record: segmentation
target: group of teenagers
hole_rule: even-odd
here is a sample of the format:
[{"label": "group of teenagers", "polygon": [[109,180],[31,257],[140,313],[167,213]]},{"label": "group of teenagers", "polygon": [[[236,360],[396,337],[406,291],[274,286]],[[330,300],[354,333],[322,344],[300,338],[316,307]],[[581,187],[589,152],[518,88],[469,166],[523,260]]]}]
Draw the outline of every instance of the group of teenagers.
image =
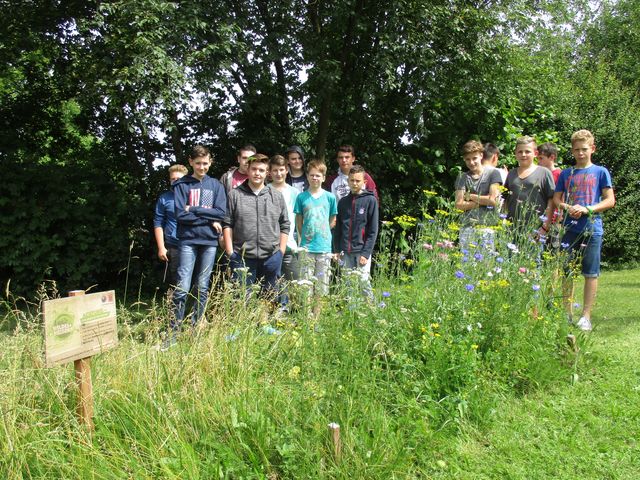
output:
[{"label": "group of teenagers", "polygon": [[210,283],[218,249],[223,249],[233,280],[248,285],[259,283],[261,294],[273,301],[285,313],[288,309],[287,281],[311,280],[317,296],[326,296],[329,291],[332,261],[357,274],[360,293],[369,299],[373,299],[369,277],[373,250],[378,235],[379,207],[375,182],[361,165],[355,165],[355,150],[350,144],[339,147],[336,156],[338,167],[336,173],[328,176],[326,163],[316,159],[305,162],[303,149],[293,145],[282,155],[267,156],[256,152],[255,146],[247,145],[237,151],[237,164],[218,180],[207,175],[213,160],[206,146],[197,145],[191,150],[188,161],[193,171],[190,175],[184,165],[172,165],[169,169],[170,190],[161,194],[156,203],[154,219],[154,232],[160,261],[166,262],[169,283],[175,286],[172,295],[173,314],[172,332],[179,331],[184,320],[186,303],[194,280],[195,284],[195,309],[191,323],[196,324],[205,313]]},{"label": "group of teenagers", "polygon": [[596,150],[593,134],[587,130],[578,130],[571,137],[571,152],[576,164],[563,170],[555,166],[558,154],[557,146],[549,142],[538,146],[532,137],[526,136],[517,139],[515,153],[518,166],[510,170],[498,167],[499,150],[493,145],[471,140],[463,145],[462,154],[467,170],[458,176],[455,186],[455,205],[462,213],[459,241],[462,250],[478,244],[493,249],[495,231],[494,227],[502,216],[511,222],[515,243],[529,242],[541,249],[546,244],[548,248],[568,251],[568,264],[563,280],[563,301],[569,322],[573,324],[574,288],[572,276],[573,265],[578,262],[585,280],[582,311],[576,326],[586,332],[592,329],[591,314],[597,290],[603,233],[602,213],[616,205],[610,173],[606,168],[592,163],[592,156]]},{"label": "group of teenagers", "polygon": [[[373,301],[370,279],[371,260],[378,233],[379,203],[375,182],[357,161],[351,145],[339,146],[336,156],[338,170],[328,177],[325,163],[316,159],[306,162],[302,148],[293,145],[282,155],[267,157],[248,144],[237,151],[237,164],[218,180],[207,175],[213,160],[208,148],[197,144],[188,156],[192,174],[182,164],[169,167],[170,189],[159,197],[155,208],[154,229],[159,259],[167,263],[169,282],[174,286],[172,332],[179,331],[185,316],[185,306],[194,280],[196,284],[194,324],[203,316],[208,298],[210,282],[218,248],[223,249],[233,280],[249,285],[259,283],[260,291],[286,312],[288,308],[287,281],[312,280],[316,297],[328,295],[333,260],[346,272],[357,273],[361,296]],[[606,168],[593,164],[591,158],[596,149],[593,135],[587,130],[579,130],[571,136],[571,152],[576,164],[563,170],[555,166],[558,154],[557,146],[548,142],[539,146],[531,136],[517,138],[515,153],[518,166],[510,170],[498,166],[499,150],[493,145],[471,140],[462,145],[462,154],[467,170],[461,173],[455,182],[455,207],[462,211],[459,244],[462,250],[479,245],[493,249],[496,223],[506,216],[522,239],[569,251],[569,258],[579,261],[585,281],[582,313],[576,324],[581,330],[591,330],[591,312],[596,296],[603,232],[602,212],[614,206],[615,201],[610,174]],[[563,297],[569,320],[573,320],[573,280],[568,271],[563,280]]]}]

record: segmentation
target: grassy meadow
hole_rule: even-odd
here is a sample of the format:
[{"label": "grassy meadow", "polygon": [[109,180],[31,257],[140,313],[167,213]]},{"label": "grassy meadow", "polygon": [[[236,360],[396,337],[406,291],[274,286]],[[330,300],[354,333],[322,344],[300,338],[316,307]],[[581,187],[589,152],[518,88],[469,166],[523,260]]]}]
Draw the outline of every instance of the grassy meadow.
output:
[{"label": "grassy meadow", "polygon": [[[640,269],[604,274],[592,334],[575,333],[564,318],[556,274],[564,259],[545,254],[541,268],[535,260],[538,247],[522,239],[513,239],[505,221],[496,228],[495,252],[480,243],[464,252],[453,246],[459,228],[454,214],[438,209],[422,221],[402,216],[384,225],[375,278],[376,302],[365,302],[356,294],[358,279],[344,274],[316,320],[308,303],[318,301],[303,282],[290,287],[296,310],[286,317],[275,317],[264,303],[254,299],[246,303],[229,284],[211,298],[206,323],[182,335],[178,345],[164,352],[157,349],[169,318],[165,302],[155,301],[119,311],[120,347],[92,359],[96,431],[90,435],[76,422],[73,366],[43,368],[41,322],[37,310],[16,312],[7,296],[4,323],[13,327],[0,337],[0,478],[126,479],[293,478],[633,478],[639,475],[640,371],[636,361],[640,335],[634,327],[639,315]],[[341,426],[342,455],[335,457],[326,426],[333,421]],[[567,333],[577,334],[579,350],[575,352],[566,343]]]}]

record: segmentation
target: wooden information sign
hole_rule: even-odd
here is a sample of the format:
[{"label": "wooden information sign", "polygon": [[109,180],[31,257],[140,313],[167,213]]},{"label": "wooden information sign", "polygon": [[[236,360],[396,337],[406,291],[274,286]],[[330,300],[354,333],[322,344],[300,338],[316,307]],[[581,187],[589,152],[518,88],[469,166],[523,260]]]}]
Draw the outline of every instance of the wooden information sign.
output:
[{"label": "wooden information sign", "polygon": [[115,347],[118,342],[116,316],[115,291],[109,291],[83,295],[77,295],[43,302],[43,310],[45,329],[45,360],[48,367],[90,357]]},{"label": "wooden information sign", "polygon": [[93,396],[90,361],[93,355],[103,352],[116,346],[118,341],[117,332],[115,297],[115,291],[102,292],[86,295],[83,290],[76,290],[69,293],[69,297],[42,302],[45,330],[45,359],[48,367],[73,361],[78,392],[78,400],[77,411],[80,423],[88,428],[90,432],[94,430],[93,417]]}]

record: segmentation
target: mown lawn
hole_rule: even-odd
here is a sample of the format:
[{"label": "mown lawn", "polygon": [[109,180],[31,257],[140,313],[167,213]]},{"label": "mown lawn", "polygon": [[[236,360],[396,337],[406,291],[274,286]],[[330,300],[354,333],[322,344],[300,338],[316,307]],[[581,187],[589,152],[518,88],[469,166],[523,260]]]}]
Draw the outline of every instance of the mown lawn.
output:
[{"label": "mown lawn", "polygon": [[627,479],[640,478],[640,329],[640,269],[604,273],[602,277],[594,317],[594,331],[586,337],[579,337],[583,358],[576,381],[568,377],[566,384],[519,399],[505,402],[497,413],[495,423],[485,432],[471,432],[443,454],[439,471],[432,472],[435,478],[592,479]]}]

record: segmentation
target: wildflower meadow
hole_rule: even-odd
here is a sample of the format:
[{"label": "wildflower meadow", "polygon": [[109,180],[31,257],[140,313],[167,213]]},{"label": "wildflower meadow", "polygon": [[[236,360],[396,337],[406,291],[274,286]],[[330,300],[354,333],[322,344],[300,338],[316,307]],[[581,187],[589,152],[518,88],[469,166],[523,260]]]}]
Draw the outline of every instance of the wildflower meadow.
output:
[{"label": "wildflower meadow", "polygon": [[[321,299],[313,295],[311,282],[300,281],[288,287],[293,307],[289,315],[274,315],[265,301],[239,294],[224,282],[209,302],[205,322],[182,335],[177,345],[165,352],[158,350],[170,316],[166,301],[160,298],[119,309],[120,347],[93,359],[95,432],[84,431],[75,417],[75,387],[69,366],[43,368],[41,322],[37,305],[29,312],[15,310],[7,299],[4,323],[12,329],[1,336],[0,378],[0,470],[5,478],[415,478],[430,477],[444,462],[435,446],[468,430],[490,427],[503,402],[570,380],[578,368],[581,355],[566,342],[569,327],[563,313],[558,274],[565,264],[561,254],[544,249],[544,238],[513,239],[507,219],[496,224],[494,242],[473,244],[461,251],[457,246],[459,213],[445,206],[433,192],[425,191],[426,206],[421,218],[402,216],[383,223],[373,270],[374,300],[358,294],[349,275],[340,274],[329,297]],[[337,458],[326,427],[333,422],[341,426],[341,454]],[[315,317],[310,306],[322,301],[321,314]],[[42,289],[43,299],[58,294],[51,288]]]}]

